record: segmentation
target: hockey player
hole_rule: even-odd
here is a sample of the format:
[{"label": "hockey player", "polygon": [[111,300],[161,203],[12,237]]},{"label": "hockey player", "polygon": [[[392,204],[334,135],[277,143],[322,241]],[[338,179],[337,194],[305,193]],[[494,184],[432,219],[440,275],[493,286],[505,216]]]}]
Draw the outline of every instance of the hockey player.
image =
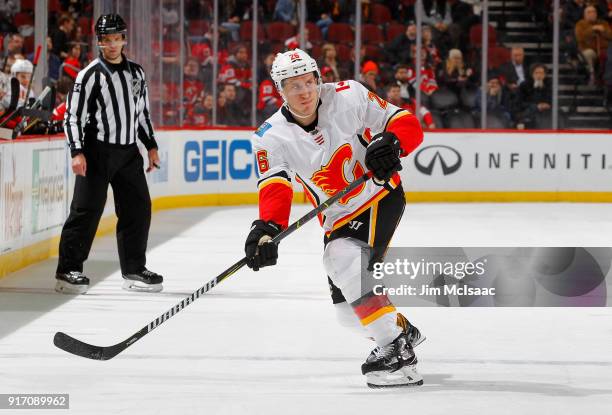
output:
[{"label": "hockey player", "polygon": [[33,64],[29,61],[25,59],[17,59],[11,67],[11,75],[16,77],[19,82],[20,86],[19,98],[18,103],[18,107],[25,106],[30,98],[35,98],[35,94],[31,89],[29,92],[29,96],[25,97],[28,92],[28,87],[33,71]]},{"label": "hockey player", "polygon": [[278,247],[269,241],[288,225],[292,196],[292,175],[302,185],[308,198],[316,206],[337,193],[368,170],[373,171],[374,179],[366,182],[328,208],[319,219],[325,231],[323,264],[328,275],[333,300],[341,320],[361,325],[378,344],[361,367],[370,387],[408,386],[422,384],[422,378],[416,371],[417,360],[412,348],[424,340],[416,328],[398,313],[387,297],[360,291],[362,248],[367,248],[369,268],[382,259],[404,210],[405,198],[398,172],[401,168],[400,158],[412,152],[422,141],[423,133],[418,120],[411,113],[389,104],[353,80],[323,85],[316,62],[304,51],[296,49],[276,55],[270,74],[284,102],[283,106],[257,129],[253,137],[254,146],[260,177],[258,184],[259,196],[259,219],[254,221],[245,244],[247,263],[255,272],[262,267],[277,264]]}]

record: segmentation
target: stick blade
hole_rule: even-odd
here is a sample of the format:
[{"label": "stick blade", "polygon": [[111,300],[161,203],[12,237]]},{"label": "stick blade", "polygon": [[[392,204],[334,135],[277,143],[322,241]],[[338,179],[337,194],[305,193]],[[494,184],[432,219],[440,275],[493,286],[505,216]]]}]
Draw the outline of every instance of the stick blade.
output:
[{"label": "stick blade", "polygon": [[104,347],[87,344],[62,332],[57,332],[54,337],[54,345],[59,348],[69,353],[86,358],[97,360],[108,360],[115,356],[118,353],[114,353],[113,347]]}]

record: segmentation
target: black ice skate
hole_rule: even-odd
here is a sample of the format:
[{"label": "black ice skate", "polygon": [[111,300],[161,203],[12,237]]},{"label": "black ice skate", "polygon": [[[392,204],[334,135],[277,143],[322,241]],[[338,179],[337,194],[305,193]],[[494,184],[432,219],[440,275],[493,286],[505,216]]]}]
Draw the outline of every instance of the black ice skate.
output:
[{"label": "black ice skate", "polygon": [[72,271],[67,273],[56,273],[56,281],[55,291],[60,293],[67,294],[84,294],[88,290],[89,284],[89,279],[81,272],[76,271]]},{"label": "black ice skate", "polygon": [[160,292],[163,288],[162,284],[163,280],[162,276],[145,268],[141,271],[136,273],[124,274],[123,277],[125,281],[122,288],[127,291],[144,292]]},{"label": "black ice skate", "polygon": [[386,346],[375,348],[370,354],[362,366],[362,373],[366,376],[367,384],[370,388],[405,387],[423,385],[423,378],[416,370],[417,359],[409,342],[407,333],[401,333],[393,342]]},{"label": "black ice skate", "polygon": [[420,331],[405,318],[401,313],[397,313],[397,324],[407,336],[408,341],[413,349],[415,348],[423,342],[426,338],[425,336],[421,335]]}]

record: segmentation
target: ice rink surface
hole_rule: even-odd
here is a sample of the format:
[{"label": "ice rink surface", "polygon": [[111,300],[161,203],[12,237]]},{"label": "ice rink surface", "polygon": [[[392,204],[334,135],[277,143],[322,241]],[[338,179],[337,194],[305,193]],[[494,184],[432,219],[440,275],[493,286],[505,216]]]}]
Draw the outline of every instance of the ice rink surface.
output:
[{"label": "ice rink surface", "polygon": [[[124,339],[207,282],[242,256],[244,240],[257,211],[255,207],[164,210],[154,215],[149,247],[148,268],[165,275],[164,292],[157,294],[128,293],[122,290],[114,235],[97,239],[85,270],[93,282],[87,295],[73,297],[53,293],[56,259],[37,264],[0,279],[0,393],[69,393],[71,414],[454,414],[610,414],[612,409],[612,308],[420,308],[400,310],[426,334],[428,340],[416,349],[425,385],[413,389],[369,390],[359,370],[373,343],[337,325],[322,264],[322,230],[314,220],[281,243],[279,265],[256,273],[244,268],[111,361],[93,361],[70,355],[52,346],[53,334],[60,330],[92,344],[109,345]],[[607,204],[409,204],[392,245],[397,246],[612,246],[612,207]],[[292,212],[292,219],[308,211],[308,205],[297,205]],[[0,411],[4,413],[41,413],[37,411]]]}]

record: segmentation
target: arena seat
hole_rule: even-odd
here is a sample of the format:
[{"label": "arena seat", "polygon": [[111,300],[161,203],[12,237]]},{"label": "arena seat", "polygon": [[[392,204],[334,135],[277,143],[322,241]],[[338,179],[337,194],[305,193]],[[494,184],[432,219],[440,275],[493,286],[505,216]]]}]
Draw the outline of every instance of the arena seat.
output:
[{"label": "arena seat", "polygon": [[[252,41],[252,21],[243,21],[240,25],[239,37],[243,41]],[[266,40],[266,36],[264,28],[262,23],[258,22],[257,28],[258,44]]]},{"label": "arena seat", "polygon": [[296,34],[295,27],[290,24],[285,22],[275,21],[276,22],[267,23],[265,28],[266,30],[268,40],[278,42],[283,42]]},{"label": "arena seat", "polygon": [[377,3],[373,3],[371,6],[371,17],[372,23],[380,25],[385,24],[391,21],[392,17],[391,13],[389,9],[386,5]]},{"label": "arena seat", "polygon": [[353,26],[347,23],[333,23],[329,25],[327,36],[327,40],[334,43],[350,44],[351,46],[354,42],[354,35]]},{"label": "arena seat", "polygon": [[382,29],[378,25],[374,24],[363,24],[361,33],[362,39],[362,43],[367,44],[381,44],[385,41],[384,35]]}]

